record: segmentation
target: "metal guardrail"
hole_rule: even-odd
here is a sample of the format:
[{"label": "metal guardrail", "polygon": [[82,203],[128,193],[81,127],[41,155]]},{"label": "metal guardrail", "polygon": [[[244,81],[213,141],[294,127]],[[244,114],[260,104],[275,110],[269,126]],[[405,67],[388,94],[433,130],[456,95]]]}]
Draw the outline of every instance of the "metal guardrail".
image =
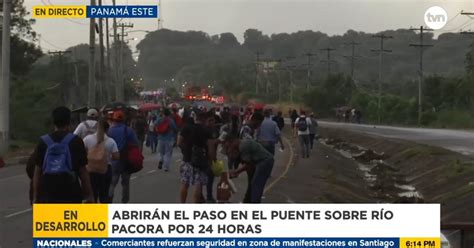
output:
[{"label": "metal guardrail", "polygon": [[441,231],[454,231],[453,233],[446,235],[449,241],[452,248],[474,248],[474,222],[455,222],[451,223],[441,223]]}]

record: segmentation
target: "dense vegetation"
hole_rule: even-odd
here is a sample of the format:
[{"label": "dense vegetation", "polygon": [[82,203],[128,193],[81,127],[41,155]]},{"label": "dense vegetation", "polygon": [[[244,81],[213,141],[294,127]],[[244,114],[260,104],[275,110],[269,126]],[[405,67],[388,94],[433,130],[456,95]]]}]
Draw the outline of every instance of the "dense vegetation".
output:
[{"label": "dense vegetation", "polygon": [[[322,117],[334,117],[334,108],[342,106],[351,106],[362,110],[365,121],[372,122],[377,120],[378,59],[378,55],[370,50],[379,48],[380,40],[372,38],[373,34],[350,30],[341,36],[329,36],[321,32],[305,31],[267,35],[258,30],[248,29],[244,34],[244,40],[241,45],[233,34],[227,33],[211,36],[203,32],[183,32],[167,30],[160,30],[149,34],[137,47],[141,53],[139,60],[139,70],[144,77],[148,88],[162,87],[166,79],[175,78],[174,83],[165,85],[181,89],[183,83],[203,86],[212,85],[217,92],[223,92],[235,102],[244,101],[249,98],[258,98],[266,102],[290,101],[290,68],[292,72],[294,101],[308,105]],[[435,46],[425,50],[424,59],[423,109],[422,124],[441,127],[471,127],[474,123],[471,109],[474,104],[474,85],[471,74],[472,68],[471,47],[472,37],[455,33],[445,33],[435,39],[432,34],[425,34],[424,42]],[[417,49],[408,45],[419,41],[418,34],[410,30],[402,29],[382,32],[395,38],[385,41],[384,48],[393,52],[384,55],[384,65],[382,69],[382,87],[381,122],[386,123],[409,125],[417,124],[418,74],[419,53]],[[262,61],[256,76],[256,52],[261,60],[281,60],[270,70],[264,70]],[[360,43],[355,50],[354,78],[350,78],[351,66],[350,59],[344,56],[351,56],[351,46],[346,44],[353,41]],[[320,49],[329,48],[337,49],[331,53],[331,70],[329,76],[327,68],[327,53]],[[317,57],[312,57],[309,65],[305,53],[314,53]],[[259,94],[255,94],[256,80],[258,84]],[[309,80],[310,91],[305,88]],[[308,68],[311,73],[308,81]]]}]

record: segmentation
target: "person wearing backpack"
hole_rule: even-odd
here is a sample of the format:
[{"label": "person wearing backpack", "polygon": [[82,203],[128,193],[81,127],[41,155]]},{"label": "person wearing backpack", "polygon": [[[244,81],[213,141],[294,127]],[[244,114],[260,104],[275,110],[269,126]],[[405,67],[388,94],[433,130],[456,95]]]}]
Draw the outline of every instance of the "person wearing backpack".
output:
[{"label": "person wearing backpack", "polygon": [[74,132],[74,134],[78,136],[82,139],[83,139],[87,136],[93,134],[97,132],[97,120],[99,116],[99,114],[97,110],[92,108],[88,110],[87,115],[87,120],[82,122],[79,124]]},{"label": "person wearing backpack", "polygon": [[180,180],[181,184],[180,193],[180,199],[181,203],[186,203],[188,195],[189,187],[193,186],[192,202],[197,203],[204,203],[203,190],[203,186],[208,184],[208,170],[212,161],[216,160],[215,144],[213,141],[211,132],[205,125],[208,115],[201,111],[196,117],[195,123],[191,118],[185,118],[185,124],[178,136],[177,144],[180,148],[183,156],[182,163],[180,167]]},{"label": "person wearing backpack", "polygon": [[164,166],[164,171],[168,172],[170,168],[173,149],[174,144],[176,137],[177,128],[175,123],[171,116],[171,111],[168,109],[163,109],[161,116],[157,120],[155,126],[155,130],[158,135],[158,150],[160,158],[159,159],[158,169],[162,169]]},{"label": "person wearing backpack", "polygon": [[89,172],[95,201],[102,203],[110,203],[109,193],[109,189],[112,176],[111,167],[112,161],[116,161],[119,160],[119,151],[115,141],[107,136],[109,126],[108,121],[102,120],[98,122],[98,129],[96,133],[85,137],[84,142],[86,149],[88,152],[88,163],[86,167]]},{"label": "person wearing backpack", "polygon": [[107,133],[108,137],[112,138],[116,142],[120,155],[120,160],[116,161],[112,161],[112,177],[109,192],[110,202],[113,202],[114,192],[119,180],[121,179],[122,191],[122,196],[121,203],[128,203],[130,199],[130,181],[131,173],[128,167],[127,155],[127,150],[130,145],[138,146],[138,140],[136,135],[132,128],[125,125],[125,113],[121,110],[115,110],[112,116],[111,122],[112,124],[109,129]]},{"label": "person wearing backpack", "polygon": [[71,112],[67,107],[57,107],[52,112],[52,117],[55,128],[54,132],[42,136],[36,147],[36,152],[35,166],[33,178],[33,203],[80,203],[84,201],[90,203],[94,202],[89,175],[86,169],[87,161],[87,153],[82,139],[70,132]]},{"label": "person wearing backpack", "polygon": [[302,153],[302,158],[309,158],[310,142],[310,126],[312,125],[311,120],[310,118],[306,117],[306,115],[305,111],[301,111],[301,115],[295,120],[294,130],[296,135],[297,133],[300,144],[300,148]]}]

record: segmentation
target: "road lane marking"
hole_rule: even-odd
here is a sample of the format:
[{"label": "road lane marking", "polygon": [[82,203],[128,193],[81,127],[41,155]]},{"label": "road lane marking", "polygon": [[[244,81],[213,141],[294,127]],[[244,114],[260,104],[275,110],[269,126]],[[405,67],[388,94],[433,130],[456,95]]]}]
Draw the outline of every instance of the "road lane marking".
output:
[{"label": "road lane marking", "polygon": [[267,186],[264,191],[264,194],[270,190],[277,183],[284,177],[285,177],[288,172],[290,167],[293,162],[294,152],[293,147],[290,142],[287,138],[284,138],[284,139],[288,146],[290,150],[290,157],[285,169],[283,173],[276,179],[270,183],[271,184]]},{"label": "road lane marking", "polygon": [[20,174],[22,175],[10,176],[12,177],[1,178],[0,181],[1,182],[16,178],[24,177],[27,175],[25,174]]},{"label": "road lane marking", "polygon": [[32,210],[32,208],[30,208],[20,211],[4,216],[4,218],[9,218],[19,215],[33,211]]},{"label": "road lane marking", "polygon": [[156,172],[158,170],[154,169],[152,170],[151,170],[145,173],[147,174],[151,174]]}]

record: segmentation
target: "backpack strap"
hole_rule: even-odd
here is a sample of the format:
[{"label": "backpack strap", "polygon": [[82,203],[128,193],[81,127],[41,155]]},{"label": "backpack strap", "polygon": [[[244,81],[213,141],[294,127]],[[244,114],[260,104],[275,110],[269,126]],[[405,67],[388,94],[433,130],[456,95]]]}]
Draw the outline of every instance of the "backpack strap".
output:
[{"label": "backpack strap", "polygon": [[89,130],[91,128],[87,122],[88,121],[84,121],[83,123],[87,130]]},{"label": "backpack strap", "polygon": [[68,145],[76,136],[74,134],[70,133],[68,133],[63,139],[61,142],[61,144],[66,145]]},{"label": "backpack strap", "polygon": [[55,143],[48,134],[41,136],[41,139],[47,146],[48,147],[54,144]]}]

